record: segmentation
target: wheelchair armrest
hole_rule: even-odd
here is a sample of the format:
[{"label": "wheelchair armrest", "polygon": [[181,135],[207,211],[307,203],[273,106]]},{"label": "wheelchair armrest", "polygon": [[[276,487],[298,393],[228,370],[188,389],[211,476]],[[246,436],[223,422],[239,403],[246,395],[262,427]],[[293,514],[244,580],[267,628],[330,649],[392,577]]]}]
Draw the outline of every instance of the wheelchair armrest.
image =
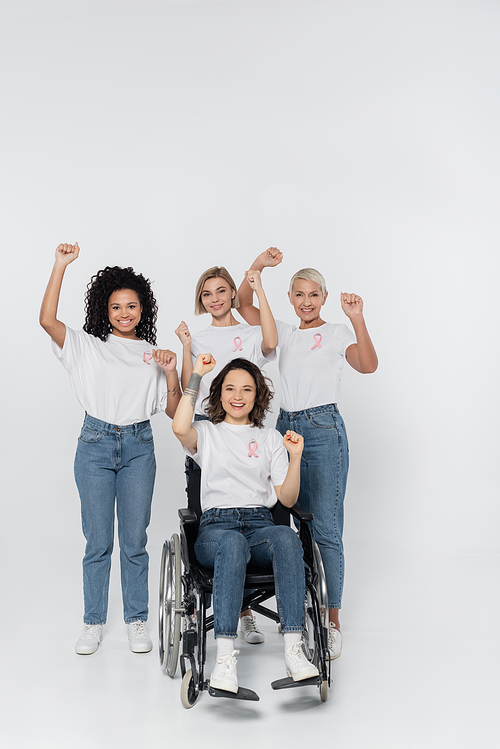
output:
[{"label": "wheelchair armrest", "polygon": [[313,520],[313,513],[303,508],[296,504],[292,507],[288,508],[291,515],[299,521],[302,522],[309,522]]},{"label": "wheelchair armrest", "polygon": [[183,525],[195,524],[198,522],[198,518],[195,512],[188,508],[179,508],[178,513],[179,517]]}]

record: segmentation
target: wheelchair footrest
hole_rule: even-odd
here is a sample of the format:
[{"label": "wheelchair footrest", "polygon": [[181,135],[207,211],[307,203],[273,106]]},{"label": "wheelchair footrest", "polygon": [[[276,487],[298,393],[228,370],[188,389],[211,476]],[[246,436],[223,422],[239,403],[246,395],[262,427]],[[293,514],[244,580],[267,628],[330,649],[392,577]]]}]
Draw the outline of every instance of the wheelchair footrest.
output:
[{"label": "wheelchair footrest", "polygon": [[208,683],[208,692],[210,696],[220,698],[226,698],[250,701],[259,701],[260,699],[258,695],[254,691],[245,688],[239,687],[237,693],[233,693],[225,690],[218,689],[211,687]]},{"label": "wheelchair footrest", "polygon": [[292,677],[288,677],[274,681],[271,684],[272,689],[275,690],[291,688],[305,686],[317,686],[321,684],[321,676],[315,676],[308,679],[298,681],[294,681]]}]

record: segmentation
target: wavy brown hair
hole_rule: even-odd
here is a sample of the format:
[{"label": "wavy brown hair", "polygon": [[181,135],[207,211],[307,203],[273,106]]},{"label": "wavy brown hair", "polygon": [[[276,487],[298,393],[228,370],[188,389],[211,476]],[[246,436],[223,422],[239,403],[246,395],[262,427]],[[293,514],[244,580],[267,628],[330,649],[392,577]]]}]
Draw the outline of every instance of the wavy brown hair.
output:
[{"label": "wavy brown hair", "polygon": [[116,266],[111,267],[107,266],[91,278],[85,296],[85,321],[83,327],[84,331],[104,341],[112,330],[108,312],[108,301],[111,294],[124,289],[130,289],[136,293],[142,306],[141,319],[135,330],[135,335],[153,345],[157,345],[157,330],[156,326],[158,309],[156,301],[151,288],[151,282],[141,274],[136,274],[131,267],[123,268]]},{"label": "wavy brown hair", "polygon": [[214,379],[211,384],[209,396],[205,398],[204,403],[208,401],[206,408],[206,412],[212,423],[217,424],[224,421],[226,415],[221,402],[222,387],[226,376],[231,370],[244,370],[252,376],[256,387],[256,394],[254,406],[248,417],[254,427],[262,427],[266,415],[270,410],[270,406],[274,393],[266,383],[272,383],[255,364],[244,358],[236,358],[229,362]]}]

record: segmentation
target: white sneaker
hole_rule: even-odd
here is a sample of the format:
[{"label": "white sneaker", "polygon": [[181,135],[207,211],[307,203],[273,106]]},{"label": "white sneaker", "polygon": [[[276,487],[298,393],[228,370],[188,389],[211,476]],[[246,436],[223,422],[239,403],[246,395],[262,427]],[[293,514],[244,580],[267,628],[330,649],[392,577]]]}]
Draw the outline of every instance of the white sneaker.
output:
[{"label": "white sneaker", "polygon": [[258,644],[264,642],[265,638],[264,634],[258,629],[255,616],[244,616],[240,618],[241,634],[247,643],[254,644]]},{"label": "white sneaker", "polygon": [[147,631],[146,622],[139,620],[127,625],[129,643],[131,651],[135,653],[144,653],[152,651],[152,642]]},{"label": "white sneaker", "polygon": [[80,637],[75,646],[75,652],[78,654],[92,654],[97,651],[103,635],[103,627],[99,624],[89,625],[85,623]]},{"label": "white sneaker", "polygon": [[340,631],[336,629],[332,622],[330,621],[328,631],[328,651],[330,660],[334,660],[338,658],[341,654],[342,646],[342,636]]},{"label": "white sneaker", "polygon": [[237,650],[233,650],[232,655],[228,655],[217,658],[216,664],[210,678],[210,686],[216,689],[237,693],[238,691],[237,671],[236,670],[237,666],[236,655],[240,652]]},{"label": "white sneaker", "polygon": [[287,676],[292,677],[293,681],[299,681],[314,677],[319,675],[318,669],[309,661],[307,659],[302,648],[302,641],[293,645],[285,651],[285,661]]}]

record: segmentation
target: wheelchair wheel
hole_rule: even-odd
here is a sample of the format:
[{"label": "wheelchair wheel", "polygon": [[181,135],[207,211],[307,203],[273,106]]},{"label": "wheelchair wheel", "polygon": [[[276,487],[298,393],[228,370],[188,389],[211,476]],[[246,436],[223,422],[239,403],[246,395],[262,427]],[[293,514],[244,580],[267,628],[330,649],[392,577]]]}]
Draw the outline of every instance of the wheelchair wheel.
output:
[{"label": "wheelchair wheel", "polygon": [[167,670],[168,675],[173,678],[176,672],[179,653],[182,597],[181,588],[181,568],[180,543],[178,534],[173,534],[169,542],[165,541],[162,553],[160,572],[159,615],[159,653],[161,667]]},{"label": "wheelchair wheel", "polygon": [[[319,624],[324,627],[328,628],[328,604],[326,582],[323,565],[317,543],[313,542],[314,571],[317,573],[317,581],[315,587],[316,596],[318,601],[319,609]],[[310,590],[306,589],[304,644],[308,647],[310,660],[317,666],[319,662],[318,646],[314,632],[314,623],[312,619],[313,607],[313,598]]]},{"label": "wheelchair wheel", "polygon": [[328,629],[329,612],[328,609],[328,596],[325,572],[319,549],[315,540],[313,542],[313,549],[315,570],[318,574],[318,579],[316,587],[320,610],[320,623]]},{"label": "wheelchair wheel", "polygon": [[192,671],[190,668],[185,674],[182,680],[180,695],[182,705],[187,709],[189,709],[193,707],[199,699],[200,693],[195,684],[192,675]]}]

